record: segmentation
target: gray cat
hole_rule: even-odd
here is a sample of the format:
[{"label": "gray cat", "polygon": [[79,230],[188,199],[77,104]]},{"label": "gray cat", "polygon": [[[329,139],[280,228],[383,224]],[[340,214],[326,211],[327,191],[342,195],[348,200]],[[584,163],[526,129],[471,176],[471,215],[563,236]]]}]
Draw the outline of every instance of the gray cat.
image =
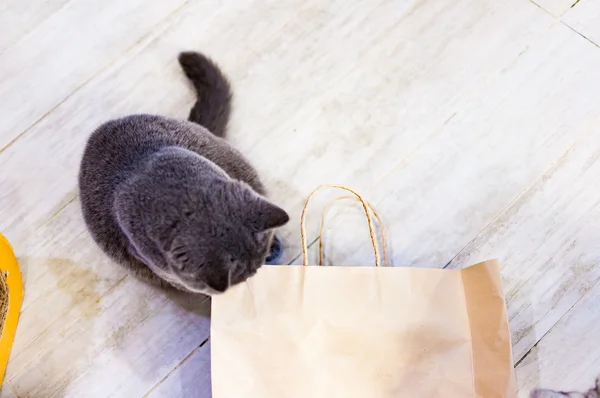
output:
[{"label": "gray cat", "polygon": [[134,115],[102,124],[90,137],[83,155],[79,177],[80,196],[84,219],[95,241],[109,256],[141,278],[152,283],[193,293],[218,294],[253,275],[267,261],[273,261],[282,250],[280,241],[274,237],[273,229],[288,223],[288,214],[265,198],[265,190],[253,168],[243,156],[223,139],[230,111],[231,94],[228,81],[213,62],[201,54],[189,52],[180,54],[179,63],[197,91],[197,101],[189,114],[189,122],[154,115]]}]

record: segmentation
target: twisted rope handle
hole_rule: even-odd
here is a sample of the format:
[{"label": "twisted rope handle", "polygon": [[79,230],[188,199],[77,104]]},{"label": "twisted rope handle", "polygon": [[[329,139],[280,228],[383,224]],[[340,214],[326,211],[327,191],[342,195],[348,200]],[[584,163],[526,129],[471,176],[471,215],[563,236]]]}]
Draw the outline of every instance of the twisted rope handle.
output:
[{"label": "twisted rope handle", "polygon": [[[372,209],[381,226],[383,225],[379,216],[375,210],[360,194],[348,187],[340,185],[325,185],[318,188],[311,193],[307,199],[302,212],[301,221],[301,235],[303,255],[303,262],[304,266],[308,266],[308,249],[306,233],[306,225],[305,227],[307,209],[310,202],[315,195],[322,190],[329,188],[335,188],[344,190],[353,194],[361,203],[367,218],[370,236],[375,255],[375,265],[380,266],[380,256],[374,224],[369,209]],[[385,234],[382,228],[382,237],[384,241],[385,259],[387,266],[389,263],[387,256],[387,247],[385,243]],[[322,223],[321,228],[321,238],[322,240],[323,223]],[[319,261],[322,262],[322,253]],[[322,248],[322,243],[320,243],[320,247]],[[327,210],[329,206],[325,209]]]},{"label": "twisted rope handle", "polygon": [[[353,196],[342,196],[332,200],[326,205],[324,210],[322,214],[320,230],[319,235],[319,265],[324,265],[324,244],[323,246],[324,238],[323,240],[325,225],[325,220],[328,212],[332,205],[336,202],[342,200],[349,200],[347,199],[358,200]],[[374,215],[377,220],[381,232],[384,266],[390,266],[385,228],[381,218],[375,207],[369,202],[367,203],[371,211]]]}]

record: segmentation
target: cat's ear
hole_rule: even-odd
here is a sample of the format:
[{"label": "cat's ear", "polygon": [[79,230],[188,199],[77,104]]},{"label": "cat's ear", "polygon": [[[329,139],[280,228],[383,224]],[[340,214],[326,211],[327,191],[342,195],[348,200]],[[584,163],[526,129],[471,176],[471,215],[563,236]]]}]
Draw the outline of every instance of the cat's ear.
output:
[{"label": "cat's ear", "polygon": [[260,232],[279,227],[285,225],[289,220],[289,215],[284,210],[277,206],[262,198],[260,198],[250,204],[247,215],[249,216],[247,221],[254,231]]}]

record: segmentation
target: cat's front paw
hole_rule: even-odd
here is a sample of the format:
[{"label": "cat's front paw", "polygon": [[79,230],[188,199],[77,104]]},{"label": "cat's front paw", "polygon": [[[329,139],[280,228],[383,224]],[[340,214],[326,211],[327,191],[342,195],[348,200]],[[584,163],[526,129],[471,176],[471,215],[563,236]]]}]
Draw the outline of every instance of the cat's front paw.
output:
[{"label": "cat's front paw", "polygon": [[283,253],[283,245],[280,239],[275,235],[273,238],[270,249],[269,253],[266,259],[266,264],[271,265],[276,264],[280,259]]}]

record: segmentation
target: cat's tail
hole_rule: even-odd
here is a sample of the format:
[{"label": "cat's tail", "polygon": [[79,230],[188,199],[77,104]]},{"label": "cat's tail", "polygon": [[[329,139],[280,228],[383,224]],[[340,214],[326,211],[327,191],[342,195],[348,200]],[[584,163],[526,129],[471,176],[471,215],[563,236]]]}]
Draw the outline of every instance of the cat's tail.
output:
[{"label": "cat's tail", "polygon": [[184,52],[179,55],[179,62],[184,72],[192,83],[197,93],[197,101],[190,111],[189,120],[205,127],[217,136],[221,137],[225,136],[230,113],[232,95],[229,83],[227,79],[216,64],[206,56],[196,52]]}]

